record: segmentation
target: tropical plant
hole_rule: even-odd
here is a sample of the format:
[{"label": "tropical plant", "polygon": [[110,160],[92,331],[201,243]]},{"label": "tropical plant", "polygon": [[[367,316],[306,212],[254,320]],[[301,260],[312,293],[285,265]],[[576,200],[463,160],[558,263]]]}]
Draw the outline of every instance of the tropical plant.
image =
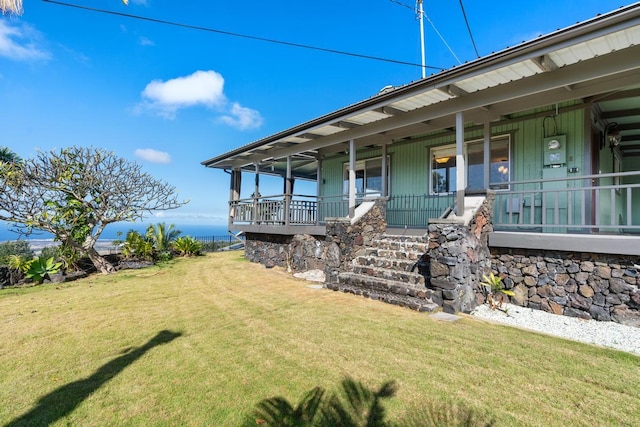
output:
[{"label": "tropical plant", "polygon": [[[127,234],[125,239],[121,247],[121,254],[126,258],[135,259],[152,260],[154,256],[154,252],[153,243],[145,236],[143,236],[138,232],[134,230],[130,230]],[[120,244],[120,241],[114,241],[115,244]]]},{"label": "tropical plant", "polygon": [[32,279],[35,283],[40,284],[45,280],[43,279],[49,278],[49,275],[57,273],[62,265],[62,263],[55,263],[53,257],[46,258],[42,257],[38,257],[29,262],[27,270],[25,272],[25,278]]},{"label": "tropical plant", "polygon": [[498,276],[495,276],[492,271],[489,276],[483,275],[484,282],[480,283],[487,287],[489,291],[487,298],[487,302],[491,308],[491,309],[502,308],[506,296],[514,296],[514,292],[510,290],[504,288],[502,281],[502,277]]},{"label": "tropical plant", "polygon": [[253,419],[247,419],[246,426],[260,424],[275,426],[328,427],[332,426],[375,427],[391,426],[385,419],[386,415],[382,400],[394,396],[397,389],[395,382],[391,381],[385,383],[377,390],[370,389],[358,382],[346,377],[341,384],[341,392],[333,394],[325,400],[325,391],[320,387],[316,387],[305,394],[300,402],[294,406],[282,397],[275,397],[263,400],[257,406],[253,414]]},{"label": "tropical plant", "polygon": [[165,222],[149,225],[145,236],[152,241],[156,251],[161,252],[169,250],[173,241],[181,234],[181,231],[175,228],[174,224],[170,224],[167,228]]},{"label": "tropical plant", "polygon": [[5,163],[18,163],[16,164],[22,163],[22,159],[14,152],[10,149],[9,148],[0,146],[0,162]]},{"label": "tropical plant", "polygon": [[175,188],[142,172],[141,166],[105,150],[85,147],[73,147],[57,151],[39,152],[35,158],[26,160],[18,164],[0,164],[0,219],[14,223],[22,234],[28,234],[35,230],[51,232],[61,244],[86,254],[101,273],[115,272],[115,267],[96,251],[95,245],[107,225],[117,222],[141,220],[147,212],[177,208],[188,202],[179,202],[175,194]]},{"label": "tropical plant", "polygon": [[63,245],[57,245],[55,246],[47,246],[41,250],[40,256],[45,257],[53,257],[57,261],[61,262],[64,270],[79,270],[78,264],[82,255],[76,250],[72,247],[67,246]]},{"label": "tropical plant", "polygon": [[13,254],[8,257],[7,265],[8,265],[9,269],[16,271],[27,272],[29,265],[33,260],[23,256]]},{"label": "tropical plant", "polygon": [[0,244],[0,265],[4,265],[8,263],[9,257],[16,255],[26,259],[31,259],[34,255],[32,251],[28,242],[24,240],[18,240],[14,241],[8,241]]},{"label": "tropical plant", "polygon": [[181,255],[179,256],[192,256],[199,255],[204,248],[204,244],[196,239],[190,236],[183,236],[185,237],[180,237],[175,240],[172,245],[173,249]]}]

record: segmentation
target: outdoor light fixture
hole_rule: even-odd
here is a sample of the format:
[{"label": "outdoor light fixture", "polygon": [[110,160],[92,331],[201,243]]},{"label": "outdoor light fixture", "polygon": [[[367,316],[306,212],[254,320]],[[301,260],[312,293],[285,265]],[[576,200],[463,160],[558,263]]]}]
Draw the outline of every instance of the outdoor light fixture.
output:
[{"label": "outdoor light fixture", "polygon": [[441,164],[446,164],[450,159],[450,157],[438,157],[440,158],[435,158],[436,163]]},{"label": "outdoor light fixture", "polygon": [[621,137],[619,128],[616,122],[608,123],[605,128],[603,137],[601,141],[600,148],[602,149],[608,142],[609,148],[613,151],[617,147],[618,147],[621,141]]}]

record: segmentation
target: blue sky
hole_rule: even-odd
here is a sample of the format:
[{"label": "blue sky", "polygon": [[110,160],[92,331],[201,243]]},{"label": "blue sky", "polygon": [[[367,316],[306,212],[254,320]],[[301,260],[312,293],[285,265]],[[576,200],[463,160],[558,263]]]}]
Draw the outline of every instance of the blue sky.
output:
[{"label": "blue sky", "polygon": [[[204,168],[199,162],[369,97],[387,85],[402,85],[421,78],[419,67],[299,48],[75,8],[38,0],[24,0],[23,16],[0,16],[0,143],[28,159],[38,151],[75,146],[102,147],[143,165],[145,171],[176,186],[181,198],[191,202],[178,210],[165,212],[160,219],[177,224],[226,225],[229,178],[223,171]],[[273,1],[208,1],[130,0],[127,7],[119,0],[68,0],[72,4],[160,20],[413,63],[420,63],[419,29],[411,0],[365,0],[309,2]],[[465,10],[480,56],[488,54],[631,3],[605,0],[560,1],[522,1],[464,0]],[[424,1],[427,65],[446,69],[476,57],[458,1]],[[279,193],[282,183],[262,180],[267,195],[270,184]],[[434,25],[454,53],[453,55],[434,30]],[[250,179],[244,179],[248,196]]]}]

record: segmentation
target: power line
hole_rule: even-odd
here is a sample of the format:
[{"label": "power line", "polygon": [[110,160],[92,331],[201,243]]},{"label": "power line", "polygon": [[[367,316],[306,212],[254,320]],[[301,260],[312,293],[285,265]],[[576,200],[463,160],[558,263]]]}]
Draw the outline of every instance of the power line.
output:
[{"label": "power line", "polygon": [[[88,11],[118,16],[161,24],[214,33],[236,37],[301,48],[360,58],[411,66],[419,67],[423,67],[421,64],[373,56],[308,45],[256,36],[238,33],[206,27],[180,23],[137,15],[101,9],[84,6],[52,0],[41,0],[45,2],[67,7],[75,8]],[[441,71],[445,68],[429,66],[424,67]]]},{"label": "power line", "polygon": [[477,58],[480,58],[472,33],[463,4],[462,0],[459,0],[459,1],[462,11],[467,28],[476,54]]},{"label": "power line", "polygon": [[[462,64],[462,62],[454,52],[443,36],[436,27],[427,14],[423,10],[422,14],[427,20],[430,24],[435,32],[449,51],[452,55],[458,62],[458,63]],[[391,2],[407,8],[418,14],[419,12],[413,7],[396,0],[390,0]]]}]

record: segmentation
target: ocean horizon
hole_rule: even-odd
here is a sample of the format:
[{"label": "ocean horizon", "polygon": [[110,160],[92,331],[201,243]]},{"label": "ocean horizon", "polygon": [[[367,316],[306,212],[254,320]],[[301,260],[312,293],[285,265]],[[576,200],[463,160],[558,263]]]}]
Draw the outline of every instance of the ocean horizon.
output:
[{"label": "ocean horizon", "polygon": [[[220,239],[225,238],[229,235],[226,225],[190,224],[175,224],[174,227],[181,232],[180,236],[203,237],[215,237]],[[128,231],[134,230],[142,234],[144,234],[150,224],[140,223],[129,223],[123,222],[119,223],[110,224],[100,236],[99,241],[105,243],[125,238]],[[54,237],[53,234],[37,231],[28,236],[22,236],[9,230],[9,226],[5,223],[0,223],[0,242],[13,241],[20,239],[29,241],[33,245],[40,246],[46,242],[52,242]]]}]

